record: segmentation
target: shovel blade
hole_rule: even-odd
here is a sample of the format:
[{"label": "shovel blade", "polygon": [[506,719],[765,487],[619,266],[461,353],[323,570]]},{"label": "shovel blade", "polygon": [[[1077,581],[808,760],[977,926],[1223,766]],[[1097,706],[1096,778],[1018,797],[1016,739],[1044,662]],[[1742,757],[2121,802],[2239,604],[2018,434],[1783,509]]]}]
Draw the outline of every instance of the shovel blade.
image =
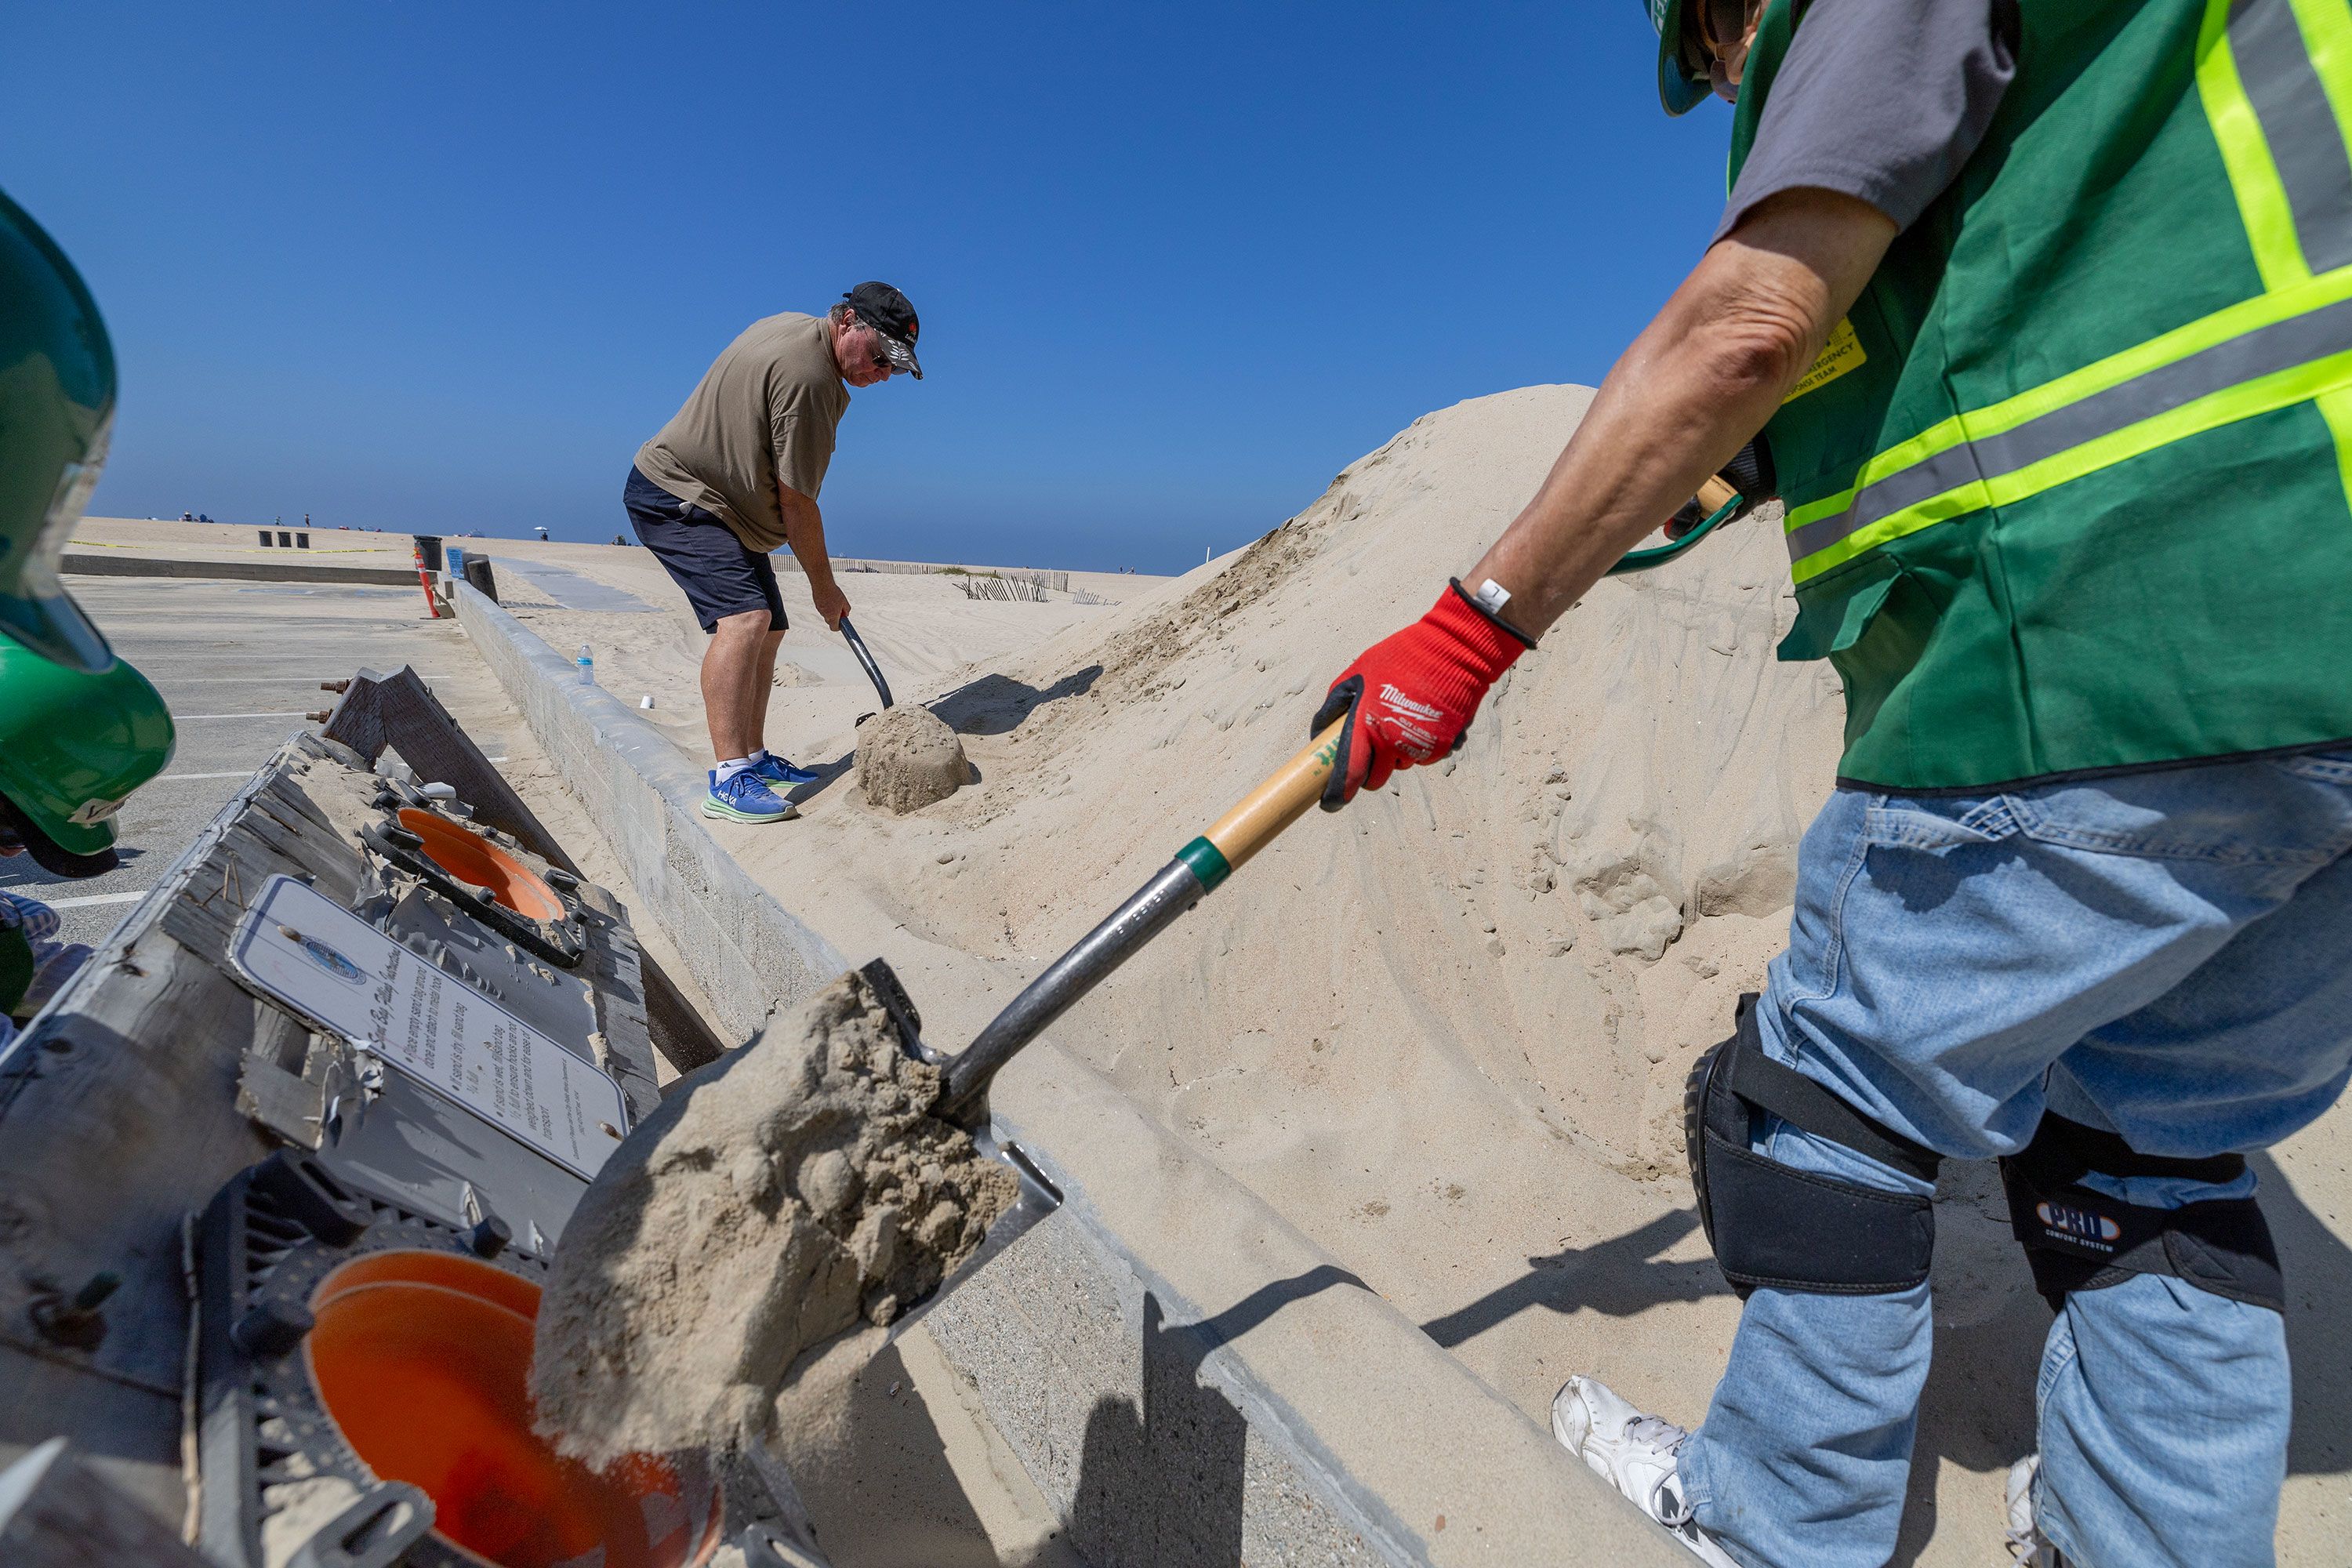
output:
[{"label": "shovel blade", "polygon": [[[892,1342],[934,1305],[1064,1204],[1064,1195],[1034,1160],[986,1114],[984,1099],[980,1102],[980,1125],[967,1129],[979,1152],[1011,1168],[1019,1184],[1019,1197],[992,1223],[976,1251],[942,1280],[938,1289],[893,1322],[887,1337]],[[939,1067],[948,1058],[920,1038],[920,1013],[887,961],[877,958],[859,967],[891,1016],[902,1050],[918,1059]]]},{"label": "shovel blade", "polygon": [[972,1134],[975,1146],[986,1157],[1000,1161],[1013,1172],[1021,1186],[1017,1200],[994,1221],[973,1254],[945,1278],[934,1292],[892,1323],[887,1339],[892,1342],[958,1287],[1062,1205],[1065,1196],[1019,1143],[1003,1136],[992,1121]]}]

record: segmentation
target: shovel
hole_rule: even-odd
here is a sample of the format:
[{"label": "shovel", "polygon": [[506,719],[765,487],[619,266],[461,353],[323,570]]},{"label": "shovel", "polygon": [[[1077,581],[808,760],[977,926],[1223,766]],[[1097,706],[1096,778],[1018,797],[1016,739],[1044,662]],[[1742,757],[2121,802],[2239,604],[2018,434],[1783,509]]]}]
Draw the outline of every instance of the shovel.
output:
[{"label": "shovel", "polygon": [[994,1077],[1023,1047],[1315,804],[1337,759],[1343,720],[1335,721],[1210,826],[1023,991],[961,1052],[946,1056],[921,1041],[919,1014],[887,963],[877,958],[860,970],[881,995],[908,1053],[942,1069],[942,1090],[931,1113],[968,1132],[982,1153],[1008,1164],[1021,1182],[1021,1197],[991,1227],[976,1253],[947,1278],[930,1298],[893,1325],[893,1336],[1055,1208],[1063,1195],[1018,1143],[998,1135],[988,1114],[988,1089]]},{"label": "shovel", "polygon": [[[839,629],[877,690],[884,710],[894,706],[892,695],[877,662],[845,615],[838,622]],[[874,714],[861,714],[855,722],[861,724]]]}]

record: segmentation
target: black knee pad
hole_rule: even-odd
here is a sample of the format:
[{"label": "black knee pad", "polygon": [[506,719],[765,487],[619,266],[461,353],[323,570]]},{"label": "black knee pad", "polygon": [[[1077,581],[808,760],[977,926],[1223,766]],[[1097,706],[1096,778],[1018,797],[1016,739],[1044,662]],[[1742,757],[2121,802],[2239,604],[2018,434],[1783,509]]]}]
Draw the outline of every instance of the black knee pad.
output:
[{"label": "black knee pad", "polygon": [[1686,1152],[1706,1235],[1727,1279],[1743,1299],[1757,1286],[1829,1294],[1883,1294],[1912,1289],[1927,1279],[1933,1249],[1934,1215],[1930,1198],[1893,1193],[1778,1164],[1748,1148],[1752,1118],[1765,1112],[1932,1184],[1940,1156],[1855,1110],[1834,1094],[1763,1055],[1754,1018],[1755,994],[1740,1000],[1735,1035],[1701,1056],[1688,1080],[1684,1106]]},{"label": "black knee pad", "polygon": [[2245,1172],[2245,1160],[2236,1153],[2196,1160],[2141,1155],[2118,1136],[2047,1113],[2027,1148],[2000,1161],[2015,1237],[2026,1249],[2037,1289],[2055,1311],[2071,1292],[2111,1286],[2141,1273],[2168,1274],[2222,1297],[2283,1312],[2283,1278],[2272,1235],[2254,1198],[2203,1202],[2171,1210],[2132,1205],[2079,1184],[2083,1176],[2095,1172],[2111,1177],[2170,1176],[2219,1184],[2235,1180]]}]

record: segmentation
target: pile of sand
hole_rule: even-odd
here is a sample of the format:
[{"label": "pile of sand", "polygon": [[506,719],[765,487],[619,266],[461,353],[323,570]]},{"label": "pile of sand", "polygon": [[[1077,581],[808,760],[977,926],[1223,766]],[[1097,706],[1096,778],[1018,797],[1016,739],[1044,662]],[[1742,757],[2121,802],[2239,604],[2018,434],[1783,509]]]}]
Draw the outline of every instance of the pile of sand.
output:
[{"label": "pile of sand", "polygon": [[[1666,570],[1603,582],[1501,681],[1447,763],[1409,770],[1339,815],[1309,814],[1076,1007],[1050,1033],[1405,1311],[1537,1421],[1569,1372],[1596,1373],[1647,1408],[1697,1421],[1738,1310],[1706,1256],[1681,1169],[1682,1079],[1786,937],[1796,840],[1832,783],[1843,708],[1828,667],[1775,662],[1793,606],[1779,527],[1757,517],[1728,527]],[[976,646],[966,668],[893,681],[957,731],[981,780],[903,817],[866,808],[848,777],[802,796],[803,821],[745,837],[734,853],[782,902],[845,952],[887,956],[925,1010],[928,1038],[950,1049],[1304,741],[1321,690],[1364,646],[1420,616],[1532,496],[1591,401],[1586,388],[1546,385],[1501,394],[1429,414],[1340,472],[1320,499],[1253,544],[1150,593],[1003,651]],[[1049,613],[1059,606],[881,602],[857,579],[859,628],[878,651],[943,637],[964,609]],[[806,761],[847,756],[872,692],[853,667],[833,686],[778,693],[778,706],[831,689],[840,715],[825,731],[771,717],[768,733]],[[688,667],[660,689],[667,712],[700,719]],[[2031,1293],[2000,1311],[2047,1324]],[[1024,1063],[997,1091],[1016,1117]],[[583,639],[564,624],[541,628],[560,647]]]},{"label": "pile of sand", "polygon": [[[1426,1163],[1425,1142],[1488,1145],[1498,1115],[1572,1141],[1576,1155],[1640,1182],[1678,1170],[1681,1079],[1696,1052],[1727,1033],[1736,998],[1785,937],[1797,840],[1832,781],[1843,710],[1828,667],[1777,663],[1773,649],[1794,613],[1778,526],[1760,516],[1735,524],[1669,569],[1603,583],[1496,688],[1454,760],[1411,771],[1339,816],[1313,816],[1093,997],[1059,1035],[1323,1239],[1353,1209],[1407,1206],[1391,1173]],[[1465,571],[1535,489],[1591,398],[1581,387],[1538,387],[1484,398],[1426,416],[1343,472],[1317,504],[1231,558],[922,698],[957,730],[986,782],[905,820],[846,813],[833,791],[801,804],[819,831],[763,838],[746,860],[848,952],[883,951],[908,973],[902,930],[1033,973],[1299,744],[1323,686],[1364,646],[1423,613],[1447,576]],[[871,934],[829,921],[852,886],[888,918]],[[1335,1186],[1325,1150],[1360,1148]]]},{"label": "pile of sand", "polygon": [[[1418,1322],[1537,1423],[1569,1373],[1596,1373],[1644,1408],[1696,1424],[1727,1352],[1739,1309],[1706,1255],[1682,1168],[1680,1090],[1695,1054],[1728,1032],[1735,1003],[1787,939],[1797,840],[1832,784],[1844,708],[1831,668],[1774,659],[1794,611],[1780,528],[1769,514],[1733,524],[1666,569],[1601,583],[1495,689],[1456,758],[1406,773],[1336,816],[1311,813],[1050,1031]],[[843,784],[809,795],[791,829],[749,836],[736,853],[782,901],[845,952],[885,954],[925,1008],[930,1039],[954,1046],[1301,742],[1322,689],[1365,645],[1421,616],[1532,495],[1591,401],[1585,388],[1547,385],[1486,396],[1429,415],[1340,473],[1319,500],[1255,543],[1176,582],[1017,646],[971,644],[967,668],[894,681],[958,731],[981,781],[905,817],[866,810]],[[1998,1554],[2003,1471],[2031,1447],[2035,1358],[2046,1326],[1991,1187],[1939,1215],[1938,1347],[1919,1444],[1914,1527],[1896,1560],[1937,1568]],[[930,646],[968,609],[1027,615],[1058,606],[928,605],[910,598],[857,612],[868,640]],[[843,669],[830,730],[769,730],[813,756],[845,756],[871,689]],[[2341,1464],[2298,1458],[2284,1530],[2319,1531]],[[2344,1111],[2297,1141],[2340,1170]],[[1025,1064],[1013,1065],[997,1096],[1017,1118]],[[697,714],[688,670],[676,678],[674,710]],[[2341,1366],[2332,1341],[2298,1363]],[[1025,1128],[1050,1152],[1051,1126]]]},{"label": "pile of sand", "polygon": [[736,1447],[765,1432],[775,1393],[798,1360],[861,1321],[884,1326],[933,1291],[1018,1194],[1011,1171],[977,1152],[969,1138],[926,1114],[940,1090],[938,1071],[904,1055],[889,1016],[866,979],[853,973],[826,987],[748,1047],[694,1076],[638,1126],[604,1166],[576,1209],[555,1257],[538,1320],[530,1384],[540,1426],[564,1452],[601,1467],[627,1453]]},{"label": "pile of sand", "polygon": [[858,725],[856,757],[861,790],[869,805],[900,816],[947,798],[971,779],[971,767],[961,740],[946,723],[920,705],[898,705]]}]

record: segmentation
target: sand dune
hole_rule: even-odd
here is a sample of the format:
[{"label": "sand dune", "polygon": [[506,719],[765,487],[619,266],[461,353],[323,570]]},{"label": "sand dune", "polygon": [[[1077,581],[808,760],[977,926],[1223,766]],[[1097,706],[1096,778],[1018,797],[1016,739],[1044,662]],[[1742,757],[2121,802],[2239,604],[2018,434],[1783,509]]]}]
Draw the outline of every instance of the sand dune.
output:
[{"label": "sand dune", "polygon": [[[1792,609],[1777,528],[1751,519],[1667,570],[1602,584],[1499,687],[1452,763],[1407,773],[1337,817],[1312,815],[1062,1023],[1055,1034],[1353,1268],[1535,1417],[1568,1372],[1592,1370],[1651,1409],[1696,1423],[1727,1352],[1738,1309],[1706,1257],[1680,1166],[1679,1098],[1685,1071],[1784,939],[1796,840],[1832,783],[1843,705],[1827,667],[1773,660]],[[1115,607],[970,604],[940,578],[848,578],[858,623],[900,689],[958,729],[982,781],[904,818],[868,809],[846,773],[855,716],[874,700],[809,616],[784,650],[810,682],[777,691],[770,742],[844,769],[804,799],[801,823],[722,832],[741,860],[848,954],[889,956],[950,1047],[1303,740],[1318,692],[1363,645],[1420,614],[1530,494],[1591,397],[1564,385],[1508,392],[1429,415],[1344,471],[1314,506],[1246,549]],[[1963,1563],[1999,1559],[2000,1470],[2030,1445],[2033,1363],[2045,1324],[1985,1168],[1953,1168],[1938,1252],[1940,1340],[1901,1563]],[[2329,1479],[2347,1468],[2342,1340],[2306,1311],[2297,1330],[2311,1406],[2286,1502],[2285,1562],[2326,1562]],[[601,625],[607,686],[652,691],[686,750],[705,755],[691,679],[697,643],[637,617],[523,611],[560,647]],[[2347,1195],[2341,1111],[2283,1152],[2272,1204],[2312,1241],[2315,1284],[2352,1277],[2323,1223]],[[583,568],[669,605],[642,551],[583,552]]]}]

